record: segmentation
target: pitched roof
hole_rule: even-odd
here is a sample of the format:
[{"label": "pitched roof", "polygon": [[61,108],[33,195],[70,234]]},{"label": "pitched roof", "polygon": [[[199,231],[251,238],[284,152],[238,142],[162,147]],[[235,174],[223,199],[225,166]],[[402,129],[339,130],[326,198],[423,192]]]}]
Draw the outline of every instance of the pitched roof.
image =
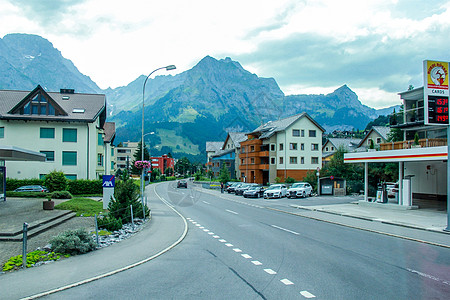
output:
[{"label": "pitched roof", "polygon": [[219,151],[222,147],[223,146],[223,142],[213,142],[209,141],[211,142],[206,142],[206,151],[209,152],[215,152]]},{"label": "pitched roof", "polygon": [[380,135],[384,140],[388,140],[388,133],[389,133],[391,128],[390,127],[380,126],[373,126],[365,136],[360,142],[358,145],[358,148],[364,145],[365,142],[372,132],[374,131]]},{"label": "pitched roof", "polygon": [[[361,139],[349,138],[329,138],[327,141],[334,145],[335,148],[337,149],[342,147],[345,150],[350,152],[357,148],[357,147],[361,141]],[[324,146],[328,143],[326,142],[325,142]]]},{"label": "pitched roof", "polygon": [[[106,98],[104,94],[82,94],[78,93],[68,94],[57,92],[46,92],[39,85],[32,91],[0,90],[0,119],[19,120],[34,120],[57,121],[70,121],[93,122],[101,113],[106,114]],[[18,110],[24,105],[27,104],[36,93],[40,93],[44,96],[48,96],[57,110],[59,109],[65,112],[58,115],[20,114]]]},{"label": "pitched roof", "polygon": [[116,134],[115,129],[115,123],[113,122],[105,122],[104,126],[103,127],[105,135],[104,140],[104,142],[111,143],[114,141],[115,135]]},{"label": "pitched roof", "polygon": [[222,146],[222,148],[224,148],[227,141],[230,138],[233,143],[235,148],[239,148],[241,142],[247,140],[247,136],[246,133],[242,132],[228,132],[227,138],[226,139]]},{"label": "pitched roof", "polygon": [[326,130],[321,126],[311,117],[306,113],[302,113],[275,121],[270,121],[265,124],[258,127],[252,133],[261,133],[260,139],[268,138],[272,136],[274,133],[286,130],[290,126],[295,122],[300,119],[304,117],[308,118],[311,122],[315,124],[323,133]]}]

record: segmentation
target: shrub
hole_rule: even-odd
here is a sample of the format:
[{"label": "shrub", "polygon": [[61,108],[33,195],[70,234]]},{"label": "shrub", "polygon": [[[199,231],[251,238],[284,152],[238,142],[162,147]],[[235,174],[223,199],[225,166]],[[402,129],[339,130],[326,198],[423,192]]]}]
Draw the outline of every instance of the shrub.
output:
[{"label": "shrub", "polygon": [[364,190],[364,183],[360,181],[354,180],[348,180],[347,183],[347,189],[348,193],[358,193],[362,190]]},{"label": "shrub", "polygon": [[58,171],[54,170],[45,176],[45,185],[49,190],[50,192],[57,191],[63,191],[67,190],[67,179],[62,171]]},{"label": "shrub", "polygon": [[95,242],[89,233],[84,229],[81,228],[76,230],[68,230],[58,235],[50,240],[51,246],[52,251],[70,255],[83,254],[93,250],[96,248]]},{"label": "shrub", "polygon": [[122,228],[123,225],[121,219],[117,219],[112,216],[105,216],[107,217],[99,218],[98,219],[98,227],[104,229],[108,231],[116,231]]},{"label": "shrub", "polygon": [[290,177],[287,177],[285,181],[285,183],[290,184],[294,183],[295,181],[295,179]]},{"label": "shrub", "polygon": [[33,185],[45,185],[44,182],[44,180],[40,179],[20,179],[6,178],[6,190],[9,191],[13,191],[18,188],[22,186]]},{"label": "shrub", "polygon": [[51,199],[71,199],[72,197],[71,193],[67,191],[55,191],[50,194]]},{"label": "shrub", "polygon": [[[131,222],[131,216],[130,205],[134,206],[133,207],[133,216],[136,217],[143,218],[143,211],[142,204],[139,199],[139,187],[131,179],[126,181],[120,181],[116,182],[115,193],[115,198],[111,200],[108,206],[109,211],[109,215],[117,219],[121,219],[122,223],[127,223]],[[149,214],[149,209],[145,205],[145,215],[148,216]]]},{"label": "shrub", "polygon": [[69,180],[68,183],[68,191],[73,195],[82,195],[80,194],[86,195],[103,194],[102,180],[92,180],[78,179],[76,180]]},{"label": "shrub", "polygon": [[[63,255],[60,253],[50,252],[40,251],[42,250],[37,250],[27,254],[26,261],[26,267],[28,268],[40,261],[54,261],[59,259]],[[10,258],[3,266],[3,271],[8,271],[22,267],[22,255],[18,255]],[[69,257],[66,254],[65,257]]]},{"label": "shrub", "polygon": [[40,192],[21,192],[7,191],[6,193],[6,197],[12,197],[31,198],[46,198],[48,197],[48,193]]}]

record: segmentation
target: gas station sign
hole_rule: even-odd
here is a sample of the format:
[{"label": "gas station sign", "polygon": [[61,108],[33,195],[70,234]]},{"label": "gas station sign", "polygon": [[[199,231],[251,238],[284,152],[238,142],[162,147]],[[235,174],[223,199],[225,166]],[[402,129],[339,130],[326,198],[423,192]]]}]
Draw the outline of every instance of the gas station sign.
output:
[{"label": "gas station sign", "polygon": [[423,65],[424,69],[424,120],[426,125],[449,125],[449,79],[448,77],[449,63],[445,62],[431,61],[425,60]]}]

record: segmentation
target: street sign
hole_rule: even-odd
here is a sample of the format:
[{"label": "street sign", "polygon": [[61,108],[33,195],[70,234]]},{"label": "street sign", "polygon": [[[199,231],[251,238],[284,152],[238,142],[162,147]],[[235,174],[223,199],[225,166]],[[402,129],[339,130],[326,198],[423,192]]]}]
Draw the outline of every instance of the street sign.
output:
[{"label": "street sign", "polygon": [[103,180],[102,186],[105,188],[114,188],[115,186],[115,176],[113,175],[104,175],[102,176]]},{"label": "street sign", "polygon": [[333,180],[334,180],[334,176],[330,176],[330,179]]}]

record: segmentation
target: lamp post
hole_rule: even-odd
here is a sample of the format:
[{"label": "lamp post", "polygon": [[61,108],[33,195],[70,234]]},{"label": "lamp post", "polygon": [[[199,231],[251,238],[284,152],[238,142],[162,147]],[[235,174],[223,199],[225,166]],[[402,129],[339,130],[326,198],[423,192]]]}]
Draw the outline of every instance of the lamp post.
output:
[{"label": "lamp post", "polygon": [[[145,96],[145,90],[146,84],[151,75],[157,71],[162,69],[166,69],[168,71],[176,69],[176,65],[169,65],[167,66],[158,68],[152,71],[146,78],[143,85],[143,89],[142,112],[142,128],[141,135],[142,133],[141,144],[141,161],[144,161],[144,110],[145,104],[144,106]],[[141,199],[143,202],[144,192],[144,168],[142,168],[141,175]]]}]

